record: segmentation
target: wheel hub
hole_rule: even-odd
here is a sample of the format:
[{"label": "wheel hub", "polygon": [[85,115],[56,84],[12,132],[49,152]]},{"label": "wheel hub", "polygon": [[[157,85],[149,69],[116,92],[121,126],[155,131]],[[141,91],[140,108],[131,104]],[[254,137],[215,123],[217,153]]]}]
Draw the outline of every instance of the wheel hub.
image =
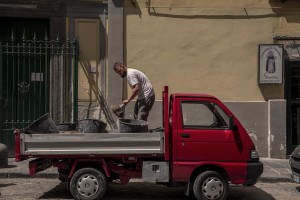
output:
[{"label": "wheel hub", "polygon": [[99,189],[99,184],[95,176],[91,175],[82,175],[78,180],[77,185],[77,189],[80,194],[85,197],[90,197],[94,195]]},{"label": "wheel hub", "polygon": [[204,195],[207,199],[211,199],[211,200],[219,198],[222,194],[224,189],[223,186],[222,182],[217,178],[213,177],[214,178],[209,178],[204,181],[202,187],[202,191]]}]

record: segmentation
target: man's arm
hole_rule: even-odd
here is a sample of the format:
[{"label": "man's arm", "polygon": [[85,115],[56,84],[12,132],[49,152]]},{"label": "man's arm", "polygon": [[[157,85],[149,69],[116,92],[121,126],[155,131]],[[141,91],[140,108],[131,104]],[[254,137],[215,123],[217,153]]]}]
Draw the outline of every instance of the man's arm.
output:
[{"label": "man's arm", "polygon": [[138,83],[133,86],[132,87],[132,92],[130,96],[127,100],[125,100],[122,102],[126,105],[133,99],[138,95],[140,88],[140,84]]}]

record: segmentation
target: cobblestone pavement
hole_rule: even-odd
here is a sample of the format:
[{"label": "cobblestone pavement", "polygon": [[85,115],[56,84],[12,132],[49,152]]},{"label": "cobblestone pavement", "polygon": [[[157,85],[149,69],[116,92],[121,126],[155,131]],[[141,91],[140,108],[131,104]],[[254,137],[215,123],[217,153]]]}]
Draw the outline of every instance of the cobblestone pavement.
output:
[{"label": "cobblestone pavement", "polygon": [[[73,199],[66,187],[66,183],[62,183],[55,179],[21,178],[16,178],[12,179],[0,179],[0,194],[1,192],[0,200],[15,200],[19,199],[26,200],[32,200],[36,199],[43,200],[69,200]],[[186,197],[183,193],[183,188],[170,188],[162,185],[158,185],[139,182],[134,182],[125,186],[117,185],[110,185],[108,190],[103,200],[140,200],[144,199],[159,200],[179,200],[188,199],[186,200],[195,199],[192,197]],[[288,182],[270,183],[266,183],[258,182],[255,187],[231,186],[228,200],[298,200],[300,193],[300,184]]]}]

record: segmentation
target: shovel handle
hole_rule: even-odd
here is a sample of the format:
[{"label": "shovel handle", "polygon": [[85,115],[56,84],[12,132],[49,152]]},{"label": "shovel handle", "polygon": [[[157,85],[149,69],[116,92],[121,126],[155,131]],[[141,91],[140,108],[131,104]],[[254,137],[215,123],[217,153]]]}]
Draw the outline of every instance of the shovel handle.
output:
[{"label": "shovel handle", "polygon": [[119,106],[121,109],[125,106],[124,102],[123,104],[122,102]]}]

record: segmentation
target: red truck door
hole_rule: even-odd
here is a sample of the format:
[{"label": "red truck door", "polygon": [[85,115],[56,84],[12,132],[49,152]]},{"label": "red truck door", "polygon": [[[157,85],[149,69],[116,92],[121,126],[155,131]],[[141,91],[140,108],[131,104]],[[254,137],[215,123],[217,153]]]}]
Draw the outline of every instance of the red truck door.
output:
[{"label": "red truck door", "polygon": [[222,109],[222,105],[218,103],[218,100],[211,98],[183,98],[178,99],[176,106],[177,114],[177,139],[174,140],[175,153],[178,154],[174,156],[174,160],[179,166],[181,162],[218,161],[241,161],[243,158],[242,154],[243,154],[245,147],[243,147],[242,139],[238,132],[239,131],[233,131],[229,129],[229,115]]}]

